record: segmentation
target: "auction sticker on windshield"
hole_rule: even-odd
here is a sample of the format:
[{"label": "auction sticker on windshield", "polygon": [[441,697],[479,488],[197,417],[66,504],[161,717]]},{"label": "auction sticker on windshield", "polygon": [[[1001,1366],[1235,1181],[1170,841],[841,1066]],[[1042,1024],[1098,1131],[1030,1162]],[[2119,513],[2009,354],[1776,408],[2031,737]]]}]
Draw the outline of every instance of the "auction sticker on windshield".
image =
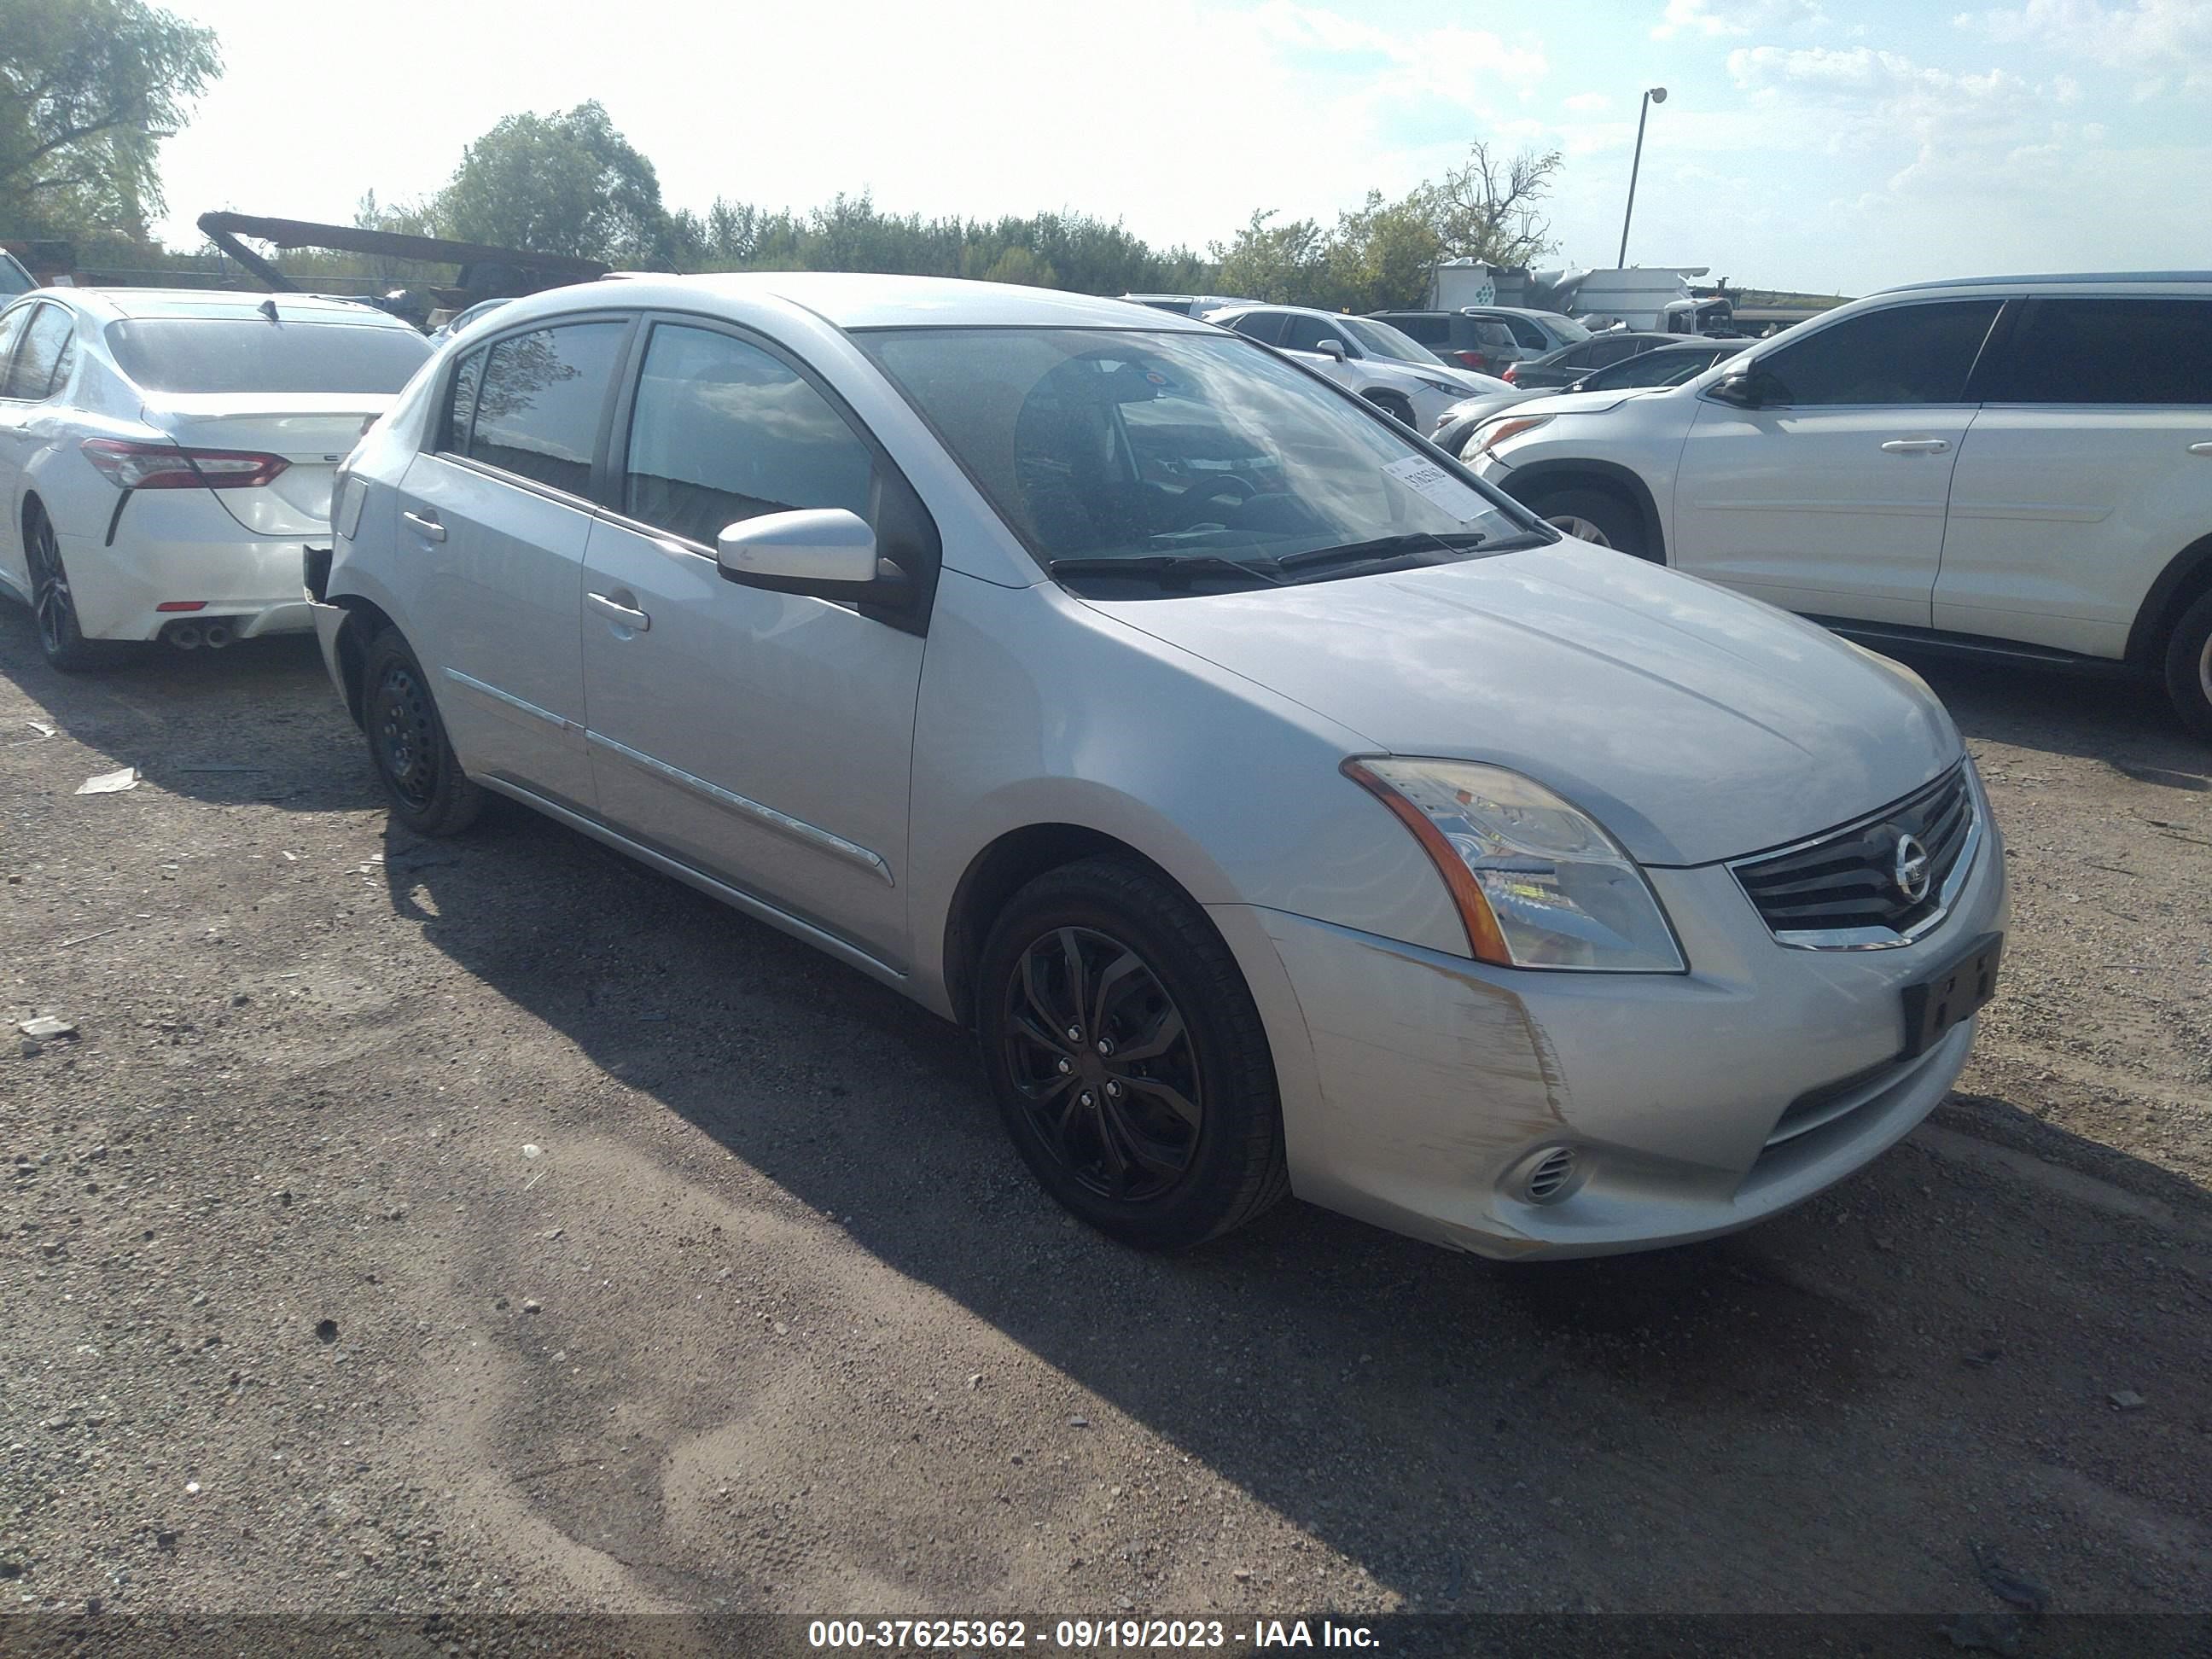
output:
[{"label": "auction sticker on windshield", "polygon": [[1434,463],[1415,456],[1383,466],[1381,470],[1464,523],[1470,522],[1495,509],[1480,492]]}]

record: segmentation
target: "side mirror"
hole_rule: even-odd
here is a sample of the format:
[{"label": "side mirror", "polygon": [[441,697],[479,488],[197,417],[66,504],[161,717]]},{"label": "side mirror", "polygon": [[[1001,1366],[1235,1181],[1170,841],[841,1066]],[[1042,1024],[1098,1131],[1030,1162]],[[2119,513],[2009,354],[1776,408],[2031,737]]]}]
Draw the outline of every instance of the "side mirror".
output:
[{"label": "side mirror", "polygon": [[1342,342],[1334,337],[1319,340],[1315,349],[1317,352],[1329,356],[1340,363],[1347,361],[1347,351]]},{"label": "side mirror", "polygon": [[876,535],[866,521],[847,508],[794,510],[765,514],[729,525],[717,537],[717,562],[725,579],[747,586],[850,599],[878,576]]},{"label": "side mirror", "polygon": [[1729,372],[1708,389],[1705,395],[1717,401],[1746,410],[1788,402],[1786,388],[1776,375],[1754,367]]}]

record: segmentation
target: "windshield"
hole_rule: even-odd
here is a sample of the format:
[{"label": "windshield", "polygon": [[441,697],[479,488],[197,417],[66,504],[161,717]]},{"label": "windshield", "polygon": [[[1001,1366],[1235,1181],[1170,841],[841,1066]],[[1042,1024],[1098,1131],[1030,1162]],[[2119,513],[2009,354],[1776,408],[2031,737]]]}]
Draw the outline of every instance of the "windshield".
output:
[{"label": "windshield", "polygon": [[902,390],[1035,556],[1045,563],[1142,561],[1145,567],[1224,569],[1224,560],[1265,580],[1280,579],[1279,562],[1314,563],[1339,551],[1431,562],[1543,538],[1462,471],[1421,449],[1392,422],[1275,354],[1233,334],[1000,328],[860,331],[854,337]]},{"label": "windshield", "polygon": [[1578,343],[1593,337],[1593,331],[1580,323],[1562,315],[1547,317],[1545,321],[1552,332],[1559,338],[1569,344]]},{"label": "windshield", "polygon": [[1338,319],[1363,349],[1374,356],[1431,366],[1442,361],[1435,352],[1395,327],[1377,321],[1346,317]]},{"label": "windshield", "polygon": [[181,393],[392,393],[399,391],[431,353],[428,342],[411,329],[216,318],[132,319],[109,324],[106,338],[119,368],[143,390]]}]

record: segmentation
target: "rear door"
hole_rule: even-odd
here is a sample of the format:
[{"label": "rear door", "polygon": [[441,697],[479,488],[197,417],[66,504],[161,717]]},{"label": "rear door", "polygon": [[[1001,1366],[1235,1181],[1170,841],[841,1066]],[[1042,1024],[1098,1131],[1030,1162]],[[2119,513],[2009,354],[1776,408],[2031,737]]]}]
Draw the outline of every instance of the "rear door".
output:
[{"label": "rear door", "polygon": [[435,447],[414,458],[399,490],[397,550],[419,573],[409,628],[466,769],[518,783],[567,806],[590,812],[595,805],[586,744],[580,626],[583,562],[618,375],[633,319],[621,315],[596,315],[496,337],[463,358],[446,387],[444,415]]},{"label": "rear door", "polygon": [[[21,401],[0,398],[0,514],[4,514],[4,522],[0,522],[0,571],[27,600],[31,592],[21,532],[21,498],[29,447],[29,405]],[[15,306],[0,315],[0,392],[4,392],[15,349],[34,313],[53,308],[33,303]]]},{"label": "rear door", "polygon": [[1993,363],[1978,377],[1984,405],[1957,458],[1935,600],[1935,626],[2111,658],[2124,656],[2132,622],[2149,587],[2172,556],[2212,530],[2212,300],[2187,296],[2030,297],[1992,347]]},{"label": "rear door", "polygon": [[848,507],[876,527],[880,549],[919,582],[933,578],[937,536],[915,493],[848,410],[803,366],[763,337],[699,319],[653,319],[632,395],[614,440],[609,505],[617,513],[591,526],[586,556],[582,651],[592,759],[603,817],[629,835],[736,885],[896,969],[906,964],[904,874],[909,769],[924,639],[842,603],[741,586],[723,578],[713,550],[726,526],[763,514],[799,508]]},{"label": "rear door", "polygon": [[1678,469],[1672,539],[1675,565],[1798,612],[1929,627],[1954,463],[1976,411],[1966,398],[1967,381],[2001,303],[1994,299],[1912,301],[1860,313],[1758,355],[1753,367],[1778,382],[1773,402],[1747,410],[1702,396]]}]

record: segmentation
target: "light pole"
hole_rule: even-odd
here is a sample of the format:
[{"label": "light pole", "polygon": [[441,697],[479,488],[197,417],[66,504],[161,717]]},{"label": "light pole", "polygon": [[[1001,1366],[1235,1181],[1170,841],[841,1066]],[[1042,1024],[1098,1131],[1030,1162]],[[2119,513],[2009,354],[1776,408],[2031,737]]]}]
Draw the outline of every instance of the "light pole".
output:
[{"label": "light pole", "polygon": [[1644,92],[1640,107],[1638,132],[1620,251],[1616,262],[1616,268],[1625,268],[1630,222],[1632,213],[1637,179],[1649,109],[1653,103],[1664,103],[1668,94],[1664,87],[1655,87]]}]

